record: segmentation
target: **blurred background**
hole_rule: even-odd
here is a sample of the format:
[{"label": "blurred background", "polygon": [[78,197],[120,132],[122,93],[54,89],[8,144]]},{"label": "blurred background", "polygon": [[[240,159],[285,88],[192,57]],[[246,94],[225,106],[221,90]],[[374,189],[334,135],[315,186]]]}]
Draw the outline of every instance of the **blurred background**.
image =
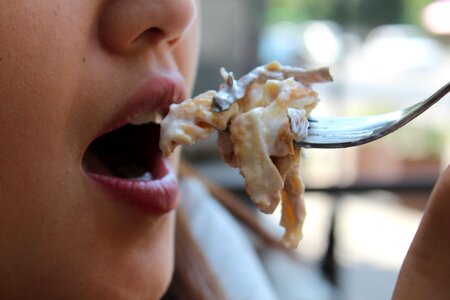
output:
[{"label": "blurred background", "polygon": [[[353,116],[386,112],[406,107],[429,96],[450,79],[450,0],[228,0],[206,0],[202,2],[204,27],[201,58],[195,94],[210,89],[217,89],[222,80],[218,69],[223,66],[239,77],[258,65],[277,60],[285,64],[307,68],[329,66],[335,82],[313,86],[319,93],[321,102],[313,114],[326,115]],[[341,150],[309,150],[301,170],[307,187],[306,200],[308,214],[304,229],[304,238],[297,251],[304,263],[300,266],[291,263],[275,252],[259,250],[268,274],[281,299],[390,299],[400,266],[417,227],[433,184],[440,172],[450,161],[450,101],[447,97],[413,122],[390,136],[364,146]],[[214,138],[184,149],[184,156],[199,172],[248,201],[243,191],[244,183],[237,170],[227,166],[219,159]],[[278,225],[279,213],[269,216],[255,213],[262,223],[274,236],[279,237],[282,233]]]}]

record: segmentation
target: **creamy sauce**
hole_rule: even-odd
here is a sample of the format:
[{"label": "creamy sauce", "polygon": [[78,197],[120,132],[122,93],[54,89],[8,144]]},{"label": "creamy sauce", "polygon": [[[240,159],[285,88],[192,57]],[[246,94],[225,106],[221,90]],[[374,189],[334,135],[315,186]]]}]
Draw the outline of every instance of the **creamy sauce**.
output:
[{"label": "creamy sauce", "polygon": [[304,70],[306,69],[282,65],[277,62],[274,62],[270,64],[261,66],[256,68],[236,81],[234,78],[233,73],[227,71],[223,68],[220,70],[225,82],[223,86],[214,97],[212,103],[212,111],[219,112],[229,109],[234,102],[243,98],[249,85],[256,81],[263,83],[270,79],[277,80],[283,80],[291,77],[305,85],[309,85],[313,83],[333,81],[328,68],[323,68],[316,70]]}]

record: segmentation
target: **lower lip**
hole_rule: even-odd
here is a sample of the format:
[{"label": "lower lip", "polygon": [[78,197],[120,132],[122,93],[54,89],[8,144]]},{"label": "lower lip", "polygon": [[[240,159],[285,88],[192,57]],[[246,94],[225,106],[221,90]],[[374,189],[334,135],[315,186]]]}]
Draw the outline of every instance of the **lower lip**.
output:
[{"label": "lower lip", "polygon": [[169,162],[161,156],[155,159],[156,169],[154,172],[158,174],[158,179],[151,180],[128,179],[92,173],[87,174],[106,191],[113,195],[114,199],[118,199],[120,201],[135,207],[150,215],[163,215],[175,209],[178,203],[178,195],[179,187],[177,179],[174,173],[169,166]]}]

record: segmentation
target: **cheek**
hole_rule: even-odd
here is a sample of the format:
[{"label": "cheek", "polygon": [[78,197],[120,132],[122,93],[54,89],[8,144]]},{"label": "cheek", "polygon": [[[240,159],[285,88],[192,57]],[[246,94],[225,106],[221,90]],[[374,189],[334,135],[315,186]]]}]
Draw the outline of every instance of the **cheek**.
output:
[{"label": "cheek", "polygon": [[38,170],[46,163],[51,163],[57,160],[53,151],[62,144],[67,125],[68,117],[75,100],[74,95],[78,87],[78,76],[85,45],[89,29],[88,16],[83,12],[90,11],[88,7],[66,3],[61,5],[61,9],[55,2],[5,1],[0,9],[0,141],[0,160],[3,159],[1,170],[10,175],[4,178],[12,179],[15,175],[18,182],[32,176],[34,170]]},{"label": "cheek", "polygon": [[46,211],[55,211],[58,206],[70,199],[65,186],[71,177],[69,163],[72,159],[67,141],[67,122],[74,99],[73,95],[77,89],[78,60],[82,54],[81,45],[86,44],[82,39],[87,27],[82,16],[78,21],[74,21],[74,14],[89,9],[65,4],[65,10],[52,7],[52,2],[6,1],[1,3],[0,14],[0,172],[0,199],[7,202],[0,212],[0,217],[11,218],[11,222],[1,227],[7,231],[14,232],[14,226],[8,227],[15,220],[20,223],[20,229],[28,228],[29,232],[22,232],[22,236],[36,237],[35,231],[42,229],[45,225],[54,226]]},{"label": "cheek", "polygon": [[187,30],[185,34],[177,44],[173,50],[175,60],[190,89],[190,93],[191,92],[195,78],[198,61],[199,52],[200,34],[200,22],[199,11],[197,11],[197,14],[191,26]]}]

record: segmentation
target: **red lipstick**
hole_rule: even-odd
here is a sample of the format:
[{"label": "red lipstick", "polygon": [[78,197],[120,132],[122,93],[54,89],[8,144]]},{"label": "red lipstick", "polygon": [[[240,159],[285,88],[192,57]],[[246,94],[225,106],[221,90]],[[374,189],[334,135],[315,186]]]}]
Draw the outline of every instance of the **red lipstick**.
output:
[{"label": "red lipstick", "polygon": [[[113,199],[132,205],[151,215],[159,215],[164,214],[176,208],[178,201],[178,192],[179,188],[177,178],[169,163],[163,156],[159,148],[159,125],[145,125],[145,130],[129,127],[129,122],[138,115],[146,111],[158,109],[167,112],[171,103],[180,102],[186,98],[186,90],[183,78],[178,74],[168,76],[153,76],[117,111],[96,138],[98,140],[109,134],[108,140],[113,140],[107,144],[103,143],[101,151],[87,149],[92,152],[88,155],[98,155],[97,160],[102,161],[102,153],[109,148],[125,148],[129,146],[122,144],[123,135],[115,132],[121,132],[126,125],[134,137],[129,147],[137,148],[132,151],[120,150],[116,156],[128,156],[128,160],[139,160],[132,157],[136,153],[146,158],[140,160],[152,178],[139,177],[135,178],[130,178],[119,176],[114,172],[97,172],[87,169],[86,174],[105,192],[111,195]],[[138,144],[136,140],[144,140]],[[92,144],[96,143],[95,139]]]},{"label": "red lipstick", "polygon": [[138,208],[151,215],[159,215],[164,214],[176,208],[178,203],[178,195],[179,187],[177,179],[174,173],[170,168],[165,160],[161,156],[158,160],[159,163],[158,170],[164,176],[154,180],[145,180],[127,179],[92,173],[87,174],[108,193],[112,194],[115,199],[122,201]]},{"label": "red lipstick", "polygon": [[100,134],[108,132],[123,126],[131,121],[136,116],[145,111],[157,109],[168,111],[171,104],[174,103],[178,103],[186,99],[187,95],[186,89],[183,78],[177,72],[174,75],[168,76],[153,77],[146,82],[137,92],[118,112],[105,127]]}]

